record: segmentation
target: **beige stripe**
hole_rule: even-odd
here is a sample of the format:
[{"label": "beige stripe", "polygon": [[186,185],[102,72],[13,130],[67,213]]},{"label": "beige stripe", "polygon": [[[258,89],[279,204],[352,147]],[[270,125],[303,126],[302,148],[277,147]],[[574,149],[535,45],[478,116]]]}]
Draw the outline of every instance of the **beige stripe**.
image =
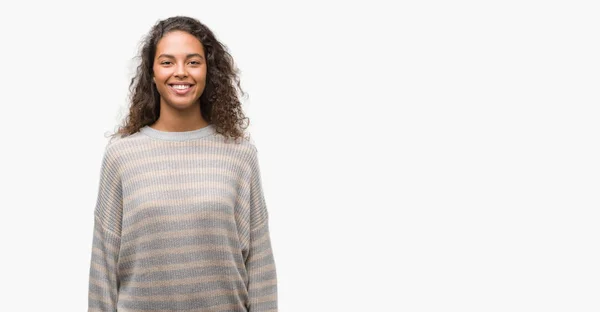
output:
[{"label": "beige stripe", "polygon": [[[238,208],[246,211],[251,208],[248,203],[244,201],[242,197],[234,197],[234,198],[215,195],[211,195],[209,196],[203,196],[185,197],[167,200],[165,199],[158,199],[146,202],[143,203],[127,211],[124,220],[131,218],[136,214],[146,209],[150,209],[154,207],[172,207],[176,208],[185,205],[193,205],[200,206],[205,203],[214,204],[212,203],[219,202],[224,203],[229,207],[233,207],[232,209]],[[232,204],[234,200],[236,204]],[[125,233],[131,232],[130,230]]]},{"label": "beige stripe", "polygon": [[[136,287],[146,287],[150,288],[161,287],[166,287],[184,285],[196,284],[200,282],[228,281],[233,281],[241,279],[240,275],[229,275],[227,276],[206,276],[198,277],[180,278],[172,280],[157,281],[141,282],[134,282],[136,281],[127,282],[127,286]],[[201,267],[205,265],[201,265],[193,268]]]},{"label": "beige stripe", "polygon": [[252,304],[255,304],[267,302],[271,302],[277,300],[277,295],[275,294],[269,294],[271,295],[266,295],[261,297],[253,298],[251,300]]},{"label": "beige stripe", "polygon": [[254,233],[258,232],[263,230],[265,226],[268,226],[267,222],[268,222],[266,218],[260,222],[260,223],[253,226],[253,228],[251,228],[251,232]]},{"label": "beige stripe", "polygon": [[216,235],[225,236],[233,240],[238,240],[237,233],[236,233],[224,228],[196,228],[198,229],[177,230],[166,232],[155,233],[137,237],[134,240],[123,243],[121,251],[123,251],[146,242],[148,242],[160,239],[166,239],[182,237],[198,235]]},{"label": "beige stripe", "polygon": [[237,190],[229,184],[225,183],[221,183],[217,181],[205,181],[203,182],[198,182],[184,183],[172,184],[150,185],[146,187],[138,189],[131,194],[124,197],[123,205],[127,205],[141,195],[145,195],[149,193],[158,192],[164,193],[166,191],[188,190],[191,189],[204,190],[202,191],[212,192],[217,189],[226,191],[226,195],[235,196],[237,192]]},{"label": "beige stripe", "polygon": [[[125,217],[124,215],[125,220],[142,211],[156,207],[173,207],[175,208],[188,205],[191,206],[200,206],[206,203],[213,203],[216,201],[224,203],[228,206],[234,208],[236,204],[240,206],[244,206],[244,203],[241,201],[230,198],[232,197],[227,197],[215,195],[209,196],[197,196],[174,199],[158,199],[144,202],[134,208],[127,211]],[[245,207],[240,207],[243,209],[248,209]],[[128,233],[132,231],[128,231]]]},{"label": "beige stripe", "polygon": [[[244,310],[242,311],[246,311],[245,307],[240,306],[236,304],[223,304],[221,305],[217,305],[215,306],[196,309],[185,310],[185,312],[216,312],[231,311],[231,309],[239,308],[243,308]],[[119,312],[149,312],[147,311],[156,312],[175,312],[172,310],[151,310],[129,309],[125,309],[119,308]]]},{"label": "beige stripe", "polygon": [[[232,264],[235,265],[235,262],[224,260],[203,260],[199,261],[169,264],[159,265],[149,267],[134,266],[127,269],[119,270],[119,275],[131,275],[140,276],[144,274],[159,272],[165,272],[174,270],[187,269],[195,269],[212,266],[232,267]],[[239,270],[243,269],[243,267],[234,266]]]},{"label": "beige stripe", "polygon": [[89,265],[97,271],[99,272],[105,277],[112,283],[114,283],[115,279],[115,274],[113,271],[109,271],[109,268],[106,266],[101,265],[95,262],[93,262]]},{"label": "beige stripe", "polygon": [[271,248],[268,248],[259,253],[253,254],[251,254],[248,261],[247,260],[247,264],[252,264],[258,262],[259,262],[265,258],[266,257],[272,254],[272,252]]},{"label": "beige stripe", "polygon": [[[221,153],[231,154],[240,153],[247,153],[252,152],[252,147],[248,145],[237,144],[233,145],[224,145],[220,142],[212,140],[192,140],[188,141],[154,141],[156,144],[130,144],[128,147],[119,149],[119,154],[124,155],[140,153],[159,151],[164,150],[165,148],[164,144],[173,146],[187,148],[185,147],[202,148],[208,147],[211,150],[220,152]],[[149,138],[142,134],[141,138],[130,140],[130,143],[134,143],[146,141]]]},{"label": "beige stripe", "polygon": [[107,298],[98,294],[94,293],[88,293],[89,299],[97,300],[97,301],[111,305],[114,304],[114,300],[111,298]]},{"label": "beige stripe", "polygon": [[172,248],[168,248],[156,250],[152,250],[144,252],[140,252],[129,256],[122,257],[119,261],[121,262],[138,261],[143,259],[148,258],[165,255],[182,254],[188,253],[194,251],[227,251],[228,246],[220,245],[196,245],[192,246],[185,246]]},{"label": "beige stripe", "polygon": [[265,273],[273,271],[276,269],[274,263],[271,263],[271,264],[260,267],[254,267],[250,269],[250,273],[249,276],[252,277],[260,277]]},{"label": "beige stripe", "polygon": [[239,158],[231,157],[221,154],[193,154],[189,155],[179,154],[174,154],[170,155],[162,155],[151,157],[144,157],[137,161],[124,164],[124,170],[128,171],[143,167],[147,169],[152,169],[152,165],[164,163],[165,164],[173,163],[182,164],[181,160],[186,162],[191,161],[211,161],[216,160],[228,164],[234,164],[242,168],[246,167],[246,163]]},{"label": "beige stripe", "polygon": [[105,281],[100,281],[92,277],[90,277],[90,279],[89,283],[93,285],[95,285],[104,290],[110,293],[114,296],[118,295],[117,294],[117,291],[115,287],[113,287]]},{"label": "beige stripe", "polygon": [[253,290],[265,288],[275,286],[277,285],[277,279],[275,278],[269,280],[261,282],[254,282],[250,284],[252,286],[250,286]]},{"label": "beige stripe", "polygon": [[265,242],[270,240],[270,237],[269,232],[265,231],[261,233],[261,236],[257,237],[253,237],[253,241],[252,244],[256,246],[259,246]]},{"label": "beige stripe", "polygon": [[198,299],[222,295],[230,295],[239,294],[241,290],[234,290],[216,289],[218,290],[207,291],[185,294],[156,295],[140,296],[131,295],[124,293],[120,293],[119,300],[137,301],[148,302],[171,302],[188,301],[194,299]]},{"label": "beige stripe", "polygon": [[100,288],[105,289],[103,290],[115,291],[115,289],[112,289],[110,284],[107,281],[103,280],[99,280],[93,276],[90,276],[90,284],[98,286]]},{"label": "beige stripe", "polygon": [[113,272],[108,269],[115,268],[115,264],[114,260],[103,256],[103,254],[99,254],[98,252],[93,252],[93,257],[95,257],[94,261],[95,260],[101,260],[106,262],[109,267],[99,264],[96,262],[92,262],[91,265],[97,270],[103,274],[108,275],[112,274]]},{"label": "beige stripe", "polygon": [[[154,180],[163,177],[175,178],[176,177],[180,178],[183,176],[215,176],[219,175],[222,176],[226,176],[230,178],[237,179],[238,177],[231,169],[211,168],[183,167],[183,168],[158,170],[148,171],[144,173],[135,175],[124,181],[124,183],[130,184],[143,181],[150,179]],[[242,183],[245,187],[249,185],[249,182],[241,179],[239,179],[238,183]]]},{"label": "beige stripe", "polygon": [[[141,156],[138,154],[152,153],[158,151],[164,151],[166,147],[162,144],[169,144],[173,145],[177,147],[210,147],[215,145],[215,142],[209,141],[154,141],[157,143],[150,144],[138,145],[132,144],[129,147],[120,149],[119,152],[122,156],[123,155],[133,154],[133,156]],[[137,141],[147,141],[148,137],[144,135],[138,140],[132,140],[132,143],[137,143]]]},{"label": "beige stripe", "polygon": [[158,223],[166,223],[186,221],[211,220],[215,220],[232,221],[232,215],[217,211],[199,211],[186,214],[155,216],[146,218],[125,228],[123,232],[123,236],[129,235],[129,234],[134,232],[141,228],[152,225]]}]

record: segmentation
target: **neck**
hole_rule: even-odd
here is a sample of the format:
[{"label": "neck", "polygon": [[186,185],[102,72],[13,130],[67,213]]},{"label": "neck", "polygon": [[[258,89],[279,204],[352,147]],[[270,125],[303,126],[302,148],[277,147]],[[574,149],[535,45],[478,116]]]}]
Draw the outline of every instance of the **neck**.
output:
[{"label": "neck", "polygon": [[168,105],[163,105],[161,102],[161,110],[159,118],[157,120],[151,127],[157,130],[173,132],[191,131],[206,127],[209,124],[204,119],[201,114],[199,105],[193,105],[187,109],[181,110],[176,109]]}]

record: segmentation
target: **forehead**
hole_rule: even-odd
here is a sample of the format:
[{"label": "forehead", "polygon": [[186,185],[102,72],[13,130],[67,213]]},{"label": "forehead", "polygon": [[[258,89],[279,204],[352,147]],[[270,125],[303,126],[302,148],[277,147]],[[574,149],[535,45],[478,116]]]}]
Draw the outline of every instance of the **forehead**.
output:
[{"label": "forehead", "polygon": [[202,55],[204,55],[204,50],[202,45],[200,41],[194,36],[186,32],[182,31],[172,31],[163,36],[159,41],[157,45],[156,52],[156,56],[163,54],[170,54],[175,56],[180,55],[185,55],[195,53]]}]

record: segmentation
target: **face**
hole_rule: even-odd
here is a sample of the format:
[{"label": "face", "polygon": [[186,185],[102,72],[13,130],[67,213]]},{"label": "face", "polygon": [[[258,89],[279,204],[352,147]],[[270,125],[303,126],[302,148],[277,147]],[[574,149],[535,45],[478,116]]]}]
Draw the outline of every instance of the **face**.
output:
[{"label": "face", "polygon": [[195,105],[199,105],[199,99],[203,92],[205,87],[207,69],[206,60],[203,47],[200,41],[194,36],[186,32],[180,31],[172,31],[165,35],[159,40],[156,51],[153,68],[154,74],[154,81],[161,98],[161,106],[167,105],[179,110],[185,110]]}]

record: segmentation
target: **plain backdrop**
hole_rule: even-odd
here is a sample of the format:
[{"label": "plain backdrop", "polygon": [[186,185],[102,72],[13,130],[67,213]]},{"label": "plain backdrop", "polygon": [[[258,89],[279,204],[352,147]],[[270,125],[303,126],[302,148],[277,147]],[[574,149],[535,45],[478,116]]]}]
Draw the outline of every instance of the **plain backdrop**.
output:
[{"label": "plain backdrop", "polygon": [[210,27],[231,52],[241,72],[245,111],[251,122],[250,131],[258,149],[279,283],[279,307],[282,312],[331,311],[600,311],[599,220],[600,10],[596,1],[423,1],[120,1],[116,2],[14,1],[0,4],[0,89],[1,101],[0,221],[1,311],[86,311],[94,210],[103,148],[127,110],[128,89],[141,39],[157,20],[176,15],[194,16]]}]

